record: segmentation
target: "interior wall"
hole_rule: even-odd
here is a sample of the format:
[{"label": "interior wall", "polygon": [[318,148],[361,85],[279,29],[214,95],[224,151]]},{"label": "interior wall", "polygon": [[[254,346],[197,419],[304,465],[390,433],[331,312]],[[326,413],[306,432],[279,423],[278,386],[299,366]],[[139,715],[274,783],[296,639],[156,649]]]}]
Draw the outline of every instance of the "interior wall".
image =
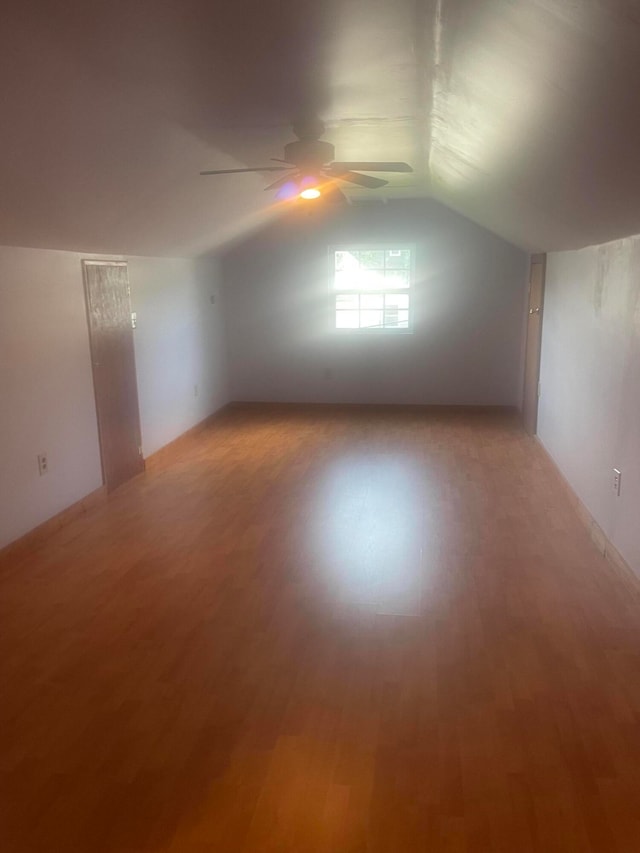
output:
[{"label": "interior wall", "polygon": [[[432,200],[406,200],[394,202],[353,205],[327,211],[318,208],[299,208],[225,253],[223,260],[231,399],[244,401],[520,405],[522,392],[523,318],[525,309],[528,255]],[[416,277],[412,298],[414,330],[412,334],[359,335],[333,332],[329,286],[329,245],[394,242],[416,245]]]},{"label": "interior wall", "polygon": [[[0,247],[0,543],[0,548],[98,488],[102,478],[81,264],[82,255],[76,253]],[[224,359],[224,334],[215,268],[210,262],[130,257],[129,266],[133,308],[138,314],[138,328],[135,333],[136,355],[144,455],[149,454],[224,404],[227,398]],[[49,470],[43,477],[38,474],[37,455],[44,452],[48,454]],[[196,383],[199,387],[199,397],[193,396]],[[213,305],[211,295],[218,295]]]},{"label": "interior wall", "polygon": [[129,257],[129,275],[132,297],[132,308],[137,314],[137,328],[134,335],[143,449],[145,455],[153,453],[219,408],[227,402],[226,358],[224,326],[222,312],[222,289],[218,287],[218,269],[215,260],[202,261]]},{"label": "interior wall", "polygon": [[[548,254],[541,366],[541,391],[538,427],[539,437],[571,485],[610,540],[634,569],[640,573],[640,529],[638,523],[640,493],[640,236],[577,251]],[[621,494],[617,497],[613,488],[613,468],[622,470]]]}]

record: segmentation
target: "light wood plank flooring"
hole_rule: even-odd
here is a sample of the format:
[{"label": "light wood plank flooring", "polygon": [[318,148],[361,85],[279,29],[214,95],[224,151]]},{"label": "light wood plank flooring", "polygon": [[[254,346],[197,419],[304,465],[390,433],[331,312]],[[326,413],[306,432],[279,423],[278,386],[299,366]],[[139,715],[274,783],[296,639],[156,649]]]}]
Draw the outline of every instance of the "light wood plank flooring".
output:
[{"label": "light wood plank flooring", "polygon": [[630,852],[640,850],[640,599],[637,583],[598,555],[539,446],[505,413],[323,409],[234,409],[186,445],[182,457],[127,484],[105,504],[65,527],[37,551],[13,559],[0,573],[0,849],[6,853],[430,853]]}]

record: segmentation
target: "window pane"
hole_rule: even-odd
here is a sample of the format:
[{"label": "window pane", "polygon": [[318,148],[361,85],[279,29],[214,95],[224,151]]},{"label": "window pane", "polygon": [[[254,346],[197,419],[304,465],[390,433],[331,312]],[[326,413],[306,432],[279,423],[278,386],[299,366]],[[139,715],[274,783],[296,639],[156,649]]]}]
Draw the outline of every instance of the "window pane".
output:
[{"label": "window pane", "polygon": [[408,328],[408,311],[406,310],[387,309],[385,312],[385,328],[394,328],[398,329],[403,328]]},{"label": "window pane", "polygon": [[409,270],[387,270],[385,274],[386,282],[386,287],[391,288],[407,288],[409,285]]},{"label": "window pane", "polygon": [[409,298],[408,294],[399,294],[387,293],[385,296],[385,308],[408,309],[409,307]]},{"label": "window pane", "polygon": [[379,328],[383,327],[383,311],[367,310],[360,311],[360,328]]},{"label": "window pane", "polygon": [[363,269],[359,271],[358,289],[365,290],[380,290],[384,289],[386,285],[384,270],[365,270]]},{"label": "window pane", "polygon": [[385,265],[387,269],[410,269],[410,250],[406,249],[401,250],[387,250],[385,253]]},{"label": "window pane", "polygon": [[358,269],[350,270],[336,271],[334,281],[334,289],[339,290],[383,290],[388,284],[385,278],[385,272],[382,270],[371,270]]},{"label": "window pane", "polygon": [[342,310],[349,309],[354,310],[358,310],[359,306],[359,296],[356,294],[344,294],[340,295],[336,295],[336,310]]},{"label": "window pane", "polygon": [[364,309],[382,309],[384,301],[384,294],[363,294],[361,297],[360,307]]},{"label": "window pane", "polygon": [[359,253],[355,251],[343,251],[335,251],[335,270],[340,271],[358,269],[359,267]]},{"label": "window pane", "polygon": [[359,252],[360,264],[361,268],[370,270],[371,269],[383,269],[385,264],[385,254],[383,250],[363,250]]},{"label": "window pane", "polygon": [[336,328],[359,328],[359,311],[336,310]]},{"label": "window pane", "polygon": [[351,290],[358,289],[358,272],[357,268],[355,271],[336,271],[334,281],[334,289],[339,290]]},{"label": "window pane", "polygon": [[398,311],[398,328],[408,328],[409,324],[409,311]]}]

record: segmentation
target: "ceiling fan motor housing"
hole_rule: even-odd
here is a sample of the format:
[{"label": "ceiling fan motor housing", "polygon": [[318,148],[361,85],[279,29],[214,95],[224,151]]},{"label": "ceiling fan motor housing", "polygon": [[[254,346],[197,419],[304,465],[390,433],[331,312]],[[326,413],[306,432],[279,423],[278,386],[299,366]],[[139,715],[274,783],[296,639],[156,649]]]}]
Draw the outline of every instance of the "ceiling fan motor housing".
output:
[{"label": "ceiling fan motor housing", "polygon": [[302,170],[308,170],[316,173],[324,165],[331,162],[335,159],[335,151],[334,147],[331,143],[321,140],[301,140],[288,143],[285,147],[284,152],[284,159]]}]

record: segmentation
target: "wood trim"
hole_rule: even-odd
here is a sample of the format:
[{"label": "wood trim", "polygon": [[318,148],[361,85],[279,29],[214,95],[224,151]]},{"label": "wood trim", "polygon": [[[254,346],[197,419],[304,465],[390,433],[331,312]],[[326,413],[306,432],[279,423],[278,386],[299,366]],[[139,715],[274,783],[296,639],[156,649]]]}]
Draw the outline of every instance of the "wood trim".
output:
[{"label": "wood trim", "polygon": [[555,460],[536,434],[534,439],[557,476],[563,487],[580,520],[586,527],[595,546],[604,557],[618,569],[622,571],[640,585],[640,578],[616,548],[586,506],[579,497],[558,466]]},{"label": "wood trim", "polygon": [[371,412],[395,412],[445,414],[500,414],[511,413],[519,418],[518,406],[497,405],[439,404],[350,403],[317,403],[307,402],[301,403],[287,402],[241,401],[231,401],[226,408],[230,410],[252,410],[270,412],[317,412],[321,411],[332,412],[352,412],[356,411]]},{"label": "wood trim", "polygon": [[103,485],[31,530],[19,538],[0,549],[0,566],[4,564],[8,559],[12,560],[21,556],[23,552],[30,552],[44,544],[47,539],[81,515],[106,502],[107,498],[107,488]]},{"label": "wood trim", "polygon": [[542,334],[546,280],[546,254],[533,254],[529,266],[524,363],[522,397],[522,420],[526,432],[531,435],[535,435],[537,430],[540,390],[540,375],[542,348]]}]

